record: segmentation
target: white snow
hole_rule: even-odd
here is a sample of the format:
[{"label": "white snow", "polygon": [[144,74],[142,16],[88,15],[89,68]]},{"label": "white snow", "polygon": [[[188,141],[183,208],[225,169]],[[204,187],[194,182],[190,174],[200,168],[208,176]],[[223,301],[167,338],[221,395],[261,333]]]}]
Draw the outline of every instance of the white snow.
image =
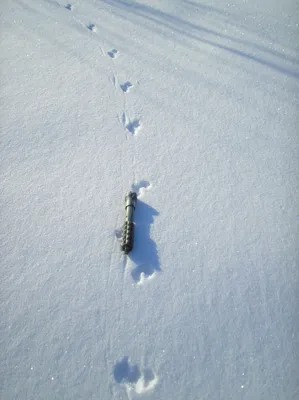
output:
[{"label": "white snow", "polygon": [[[293,0],[237,0],[226,2],[218,0],[87,0],[68,3],[58,0],[9,0],[1,3],[1,224],[1,399],[43,400],[64,399],[241,400],[286,400],[298,398],[298,194],[298,62],[298,4]],[[119,240],[124,217],[124,196],[131,188],[137,192],[135,247],[126,259],[122,254]]]}]

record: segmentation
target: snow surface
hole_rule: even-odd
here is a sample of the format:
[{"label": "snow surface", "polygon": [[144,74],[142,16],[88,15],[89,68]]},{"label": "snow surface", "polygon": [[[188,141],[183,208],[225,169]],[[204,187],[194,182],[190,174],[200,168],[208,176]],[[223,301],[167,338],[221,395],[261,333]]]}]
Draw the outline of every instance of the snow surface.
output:
[{"label": "snow surface", "polygon": [[[298,44],[299,5],[295,0],[200,0],[138,0],[75,0],[71,4],[58,0],[7,0],[1,2],[1,204],[2,208],[1,229],[1,399],[69,399],[254,400],[299,399],[298,366],[298,188]],[[138,192],[135,248],[126,259],[121,253],[119,241],[124,215],[124,195],[132,188]]]}]

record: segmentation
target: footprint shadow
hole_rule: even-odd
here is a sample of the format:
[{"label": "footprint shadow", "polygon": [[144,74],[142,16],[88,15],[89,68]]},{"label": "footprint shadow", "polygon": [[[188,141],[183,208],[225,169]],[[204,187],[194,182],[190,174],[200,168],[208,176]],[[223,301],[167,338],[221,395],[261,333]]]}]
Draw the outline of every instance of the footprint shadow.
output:
[{"label": "footprint shadow", "polygon": [[[137,364],[130,364],[128,356],[125,356],[121,361],[117,362],[113,369],[113,373],[115,381],[119,384],[124,384],[127,389],[127,394],[129,394],[131,390],[135,391],[138,394],[143,394],[153,389],[156,385],[158,381],[158,378],[150,368],[145,368],[140,370]],[[129,395],[128,398],[132,398]]]},{"label": "footprint shadow", "polygon": [[145,180],[140,180],[142,181],[135,182],[132,186],[132,191],[136,192],[137,194],[137,196],[142,196],[146,190],[147,190],[151,188],[151,185],[149,181]]},{"label": "footprint shadow", "polygon": [[96,32],[97,29],[96,28],[95,24],[89,24],[87,27],[90,31],[95,32]]},{"label": "footprint shadow", "polygon": [[118,55],[118,50],[114,49],[113,49],[107,53],[111,58],[116,58]]},{"label": "footprint shadow", "polygon": [[124,93],[128,92],[133,86],[131,82],[128,81],[126,82],[125,83],[120,85],[121,88]]},{"label": "footprint shadow", "polygon": [[157,250],[157,246],[150,236],[150,231],[151,225],[154,221],[154,217],[159,215],[158,211],[142,201],[138,200],[135,215],[135,230],[134,249],[129,254],[130,258],[136,266],[131,272],[132,277],[135,282],[140,283],[146,278],[152,278],[155,272],[161,271]]},{"label": "footprint shadow", "polygon": [[126,124],[126,129],[133,135],[135,135],[139,129],[140,127],[140,121],[136,119],[136,120],[131,121]]},{"label": "footprint shadow", "polygon": [[140,379],[141,375],[140,371],[137,365],[130,365],[129,362],[129,358],[130,357],[126,356],[114,366],[113,374],[116,381],[118,383],[126,382],[135,383]]}]

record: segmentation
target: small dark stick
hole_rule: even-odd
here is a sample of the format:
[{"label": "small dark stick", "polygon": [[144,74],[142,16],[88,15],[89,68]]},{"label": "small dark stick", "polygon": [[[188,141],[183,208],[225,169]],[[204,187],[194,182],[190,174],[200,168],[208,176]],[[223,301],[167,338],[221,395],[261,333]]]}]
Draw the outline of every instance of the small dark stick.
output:
[{"label": "small dark stick", "polygon": [[137,194],[134,192],[130,192],[126,195],[125,200],[125,222],[123,228],[122,239],[121,250],[126,254],[127,254],[133,249],[134,241],[134,228],[133,215],[135,210],[137,199]]}]

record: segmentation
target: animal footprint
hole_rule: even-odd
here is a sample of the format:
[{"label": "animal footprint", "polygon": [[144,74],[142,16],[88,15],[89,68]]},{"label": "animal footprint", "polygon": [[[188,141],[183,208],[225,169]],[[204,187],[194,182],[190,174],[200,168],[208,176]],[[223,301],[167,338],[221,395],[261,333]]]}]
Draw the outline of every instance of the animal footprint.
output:
[{"label": "animal footprint", "polygon": [[93,32],[96,32],[97,29],[95,25],[93,24],[89,24],[88,27],[89,30]]},{"label": "animal footprint", "polygon": [[137,196],[142,196],[145,192],[145,191],[150,189],[151,188],[151,184],[148,181],[144,180],[140,180],[142,181],[135,182],[132,186],[132,191],[136,192],[137,194]]},{"label": "animal footprint", "polygon": [[126,130],[127,130],[133,135],[135,135],[141,127],[140,120],[136,119],[135,119],[132,121],[129,120],[125,113],[123,113],[122,118],[122,122]]},{"label": "animal footprint", "polygon": [[73,7],[71,4],[68,4],[64,7],[67,9],[71,11]]},{"label": "animal footprint", "polygon": [[113,49],[112,50],[108,52],[108,55],[112,58],[116,58],[119,52],[117,51],[119,50]]},{"label": "animal footprint", "polygon": [[120,85],[121,88],[124,93],[128,92],[133,85],[128,81],[126,82],[125,83]]},{"label": "animal footprint", "polygon": [[137,118],[136,120],[131,121],[125,126],[128,131],[133,135],[135,135],[138,131],[141,125],[140,126],[140,122]]},{"label": "animal footprint", "polygon": [[135,365],[129,363],[129,357],[125,357],[114,366],[113,373],[115,380],[118,384],[124,384],[129,398],[129,392],[133,391],[138,394],[142,394],[154,389],[158,381],[158,377],[154,374],[152,370],[148,368],[144,368],[141,373],[139,366],[135,364]]},{"label": "animal footprint", "polygon": [[123,232],[123,228],[122,227],[117,229],[114,231],[114,232],[117,239],[120,240],[122,239]]},{"label": "animal footprint", "polygon": [[145,281],[145,279],[152,279],[154,276],[154,274],[157,269],[153,266],[149,264],[144,264],[138,266],[132,270],[131,275],[134,281],[138,283],[136,284],[143,284]]}]

